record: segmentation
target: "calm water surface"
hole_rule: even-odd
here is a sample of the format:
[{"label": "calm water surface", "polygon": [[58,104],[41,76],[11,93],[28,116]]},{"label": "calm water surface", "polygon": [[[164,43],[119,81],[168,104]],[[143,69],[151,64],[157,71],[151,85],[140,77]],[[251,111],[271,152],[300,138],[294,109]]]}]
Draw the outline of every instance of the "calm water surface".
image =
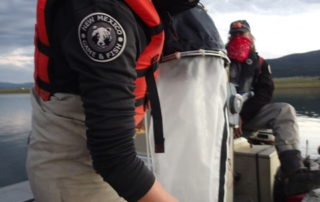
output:
[{"label": "calm water surface", "polygon": [[[20,182],[27,179],[25,170],[26,148],[28,135],[31,129],[31,113],[30,94],[0,94],[0,177],[0,187]],[[276,90],[274,100],[276,102],[287,102],[293,105],[297,110],[301,139],[301,149],[303,154],[307,153],[314,157],[318,156],[316,150],[320,143],[320,89],[315,88],[313,89],[286,89]],[[308,152],[306,144],[307,139],[308,141]]]},{"label": "calm water surface", "polygon": [[0,94],[0,187],[3,186],[19,182],[26,180],[25,166],[26,152],[27,138],[31,128],[30,124],[31,118],[30,94]]},{"label": "calm water surface", "polygon": [[275,91],[274,100],[276,102],[287,102],[293,105],[296,109],[300,132],[300,148],[303,154],[308,154],[312,157],[318,157],[317,149],[320,145],[320,88],[304,88],[292,89],[278,89]]}]

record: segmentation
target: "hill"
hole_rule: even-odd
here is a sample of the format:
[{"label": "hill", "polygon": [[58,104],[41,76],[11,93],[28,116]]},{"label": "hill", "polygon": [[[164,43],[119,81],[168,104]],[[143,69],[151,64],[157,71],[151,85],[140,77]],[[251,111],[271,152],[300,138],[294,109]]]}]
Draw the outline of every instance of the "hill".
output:
[{"label": "hill", "polygon": [[[320,50],[316,50],[318,51],[313,51],[304,53],[294,54],[289,55],[274,59],[266,59],[268,63],[272,66],[272,73],[274,78],[297,77],[320,77]],[[0,82],[0,89],[10,89],[31,88],[34,84],[30,82],[28,83],[16,83]],[[1,69],[0,75],[7,76],[6,68],[5,71]],[[20,75],[20,73],[15,72],[15,75]]]},{"label": "hill", "polygon": [[311,77],[320,76],[320,50],[316,50],[318,51],[305,52],[307,53],[293,54],[274,59],[267,59],[267,62],[271,65],[272,69],[273,77],[277,78],[282,77],[297,77],[306,76]]},{"label": "hill", "polygon": [[30,82],[31,83],[18,83],[20,84],[15,83],[1,82],[0,83],[0,89],[16,89],[25,88],[29,88],[33,87],[34,84]]}]

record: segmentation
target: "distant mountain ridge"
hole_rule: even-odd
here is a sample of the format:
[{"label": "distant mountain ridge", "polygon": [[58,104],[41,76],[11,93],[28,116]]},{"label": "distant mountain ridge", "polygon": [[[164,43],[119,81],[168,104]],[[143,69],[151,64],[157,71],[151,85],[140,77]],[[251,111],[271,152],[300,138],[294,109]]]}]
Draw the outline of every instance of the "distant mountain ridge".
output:
[{"label": "distant mountain ridge", "polygon": [[266,59],[267,62],[271,65],[273,77],[298,77],[302,76],[311,77],[320,76],[320,50],[316,50],[318,51],[313,51],[304,53],[294,54],[289,55],[274,59]]},{"label": "distant mountain ridge", "polygon": [[[307,52],[305,53],[293,54],[274,59],[265,59],[271,65],[272,69],[272,73],[274,78],[292,77],[320,77],[320,49],[315,51]],[[0,82],[0,89],[9,88],[7,89],[27,88],[31,88],[34,84],[31,82],[24,83],[20,83]],[[0,75],[6,75],[5,72],[0,71]],[[14,73],[17,74],[17,72]]]},{"label": "distant mountain ridge", "polygon": [[0,89],[14,89],[25,88],[29,88],[33,87],[34,84],[32,82],[22,83],[17,84],[19,83],[0,82]]}]

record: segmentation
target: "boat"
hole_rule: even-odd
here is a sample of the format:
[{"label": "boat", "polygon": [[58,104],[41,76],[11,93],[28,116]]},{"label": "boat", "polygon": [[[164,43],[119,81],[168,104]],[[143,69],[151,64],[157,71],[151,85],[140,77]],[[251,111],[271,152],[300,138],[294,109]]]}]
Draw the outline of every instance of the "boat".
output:
[{"label": "boat", "polygon": [[[274,145],[272,143],[273,137],[270,132],[262,131],[261,132],[246,138],[241,137],[234,140],[233,144],[234,154],[234,164],[233,168],[234,174],[233,193],[227,197],[227,202],[279,202],[273,199],[277,198],[275,194],[276,177],[280,164]],[[28,181],[24,181],[18,183],[0,188],[0,202],[35,202]],[[150,160],[148,157],[146,147],[146,139],[144,131],[140,129],[137,133],[135,140],[138,155],[145,163],[150,168]],[[305,198],[309,198],[306,202],[318,201],[314,198],[317,196],[320,202],[320,189],[315,189],[308,195],[304,195]],[[320,169],[320,155],[318,159],[309,159],[312,169]],[[248,167],[250,167],[250,172],[248,172]]]},{"label": "boat", "polygon": [[35,202],[34,198],[33,200],[33,195],[28,181],[25,181],[21,182],[0,188],[0,202]]}]

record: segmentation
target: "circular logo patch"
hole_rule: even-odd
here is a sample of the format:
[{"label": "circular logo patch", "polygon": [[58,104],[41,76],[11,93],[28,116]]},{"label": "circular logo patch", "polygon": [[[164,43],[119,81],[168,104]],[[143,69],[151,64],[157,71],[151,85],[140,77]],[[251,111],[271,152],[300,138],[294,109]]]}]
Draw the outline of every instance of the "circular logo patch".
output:
[{"label": "circular logo patch", "polygon": [[253,63],[252,59],[248,58],[247,58],[245,62],[249,65],[252,65]]},{"label": "circular logo patch", "polygon": [[89,57],[91,59],[97,62],[106,62],[111,61],[118,57],[123,51],[125,47],[126,43],[126,35],[124,30],[118,21],[109,15],[104,13],[100,13],[96,12],[98,13],[93,13],[85,17],[81,22],[79,26],[79,35],[80,43],[84,51]]}]

